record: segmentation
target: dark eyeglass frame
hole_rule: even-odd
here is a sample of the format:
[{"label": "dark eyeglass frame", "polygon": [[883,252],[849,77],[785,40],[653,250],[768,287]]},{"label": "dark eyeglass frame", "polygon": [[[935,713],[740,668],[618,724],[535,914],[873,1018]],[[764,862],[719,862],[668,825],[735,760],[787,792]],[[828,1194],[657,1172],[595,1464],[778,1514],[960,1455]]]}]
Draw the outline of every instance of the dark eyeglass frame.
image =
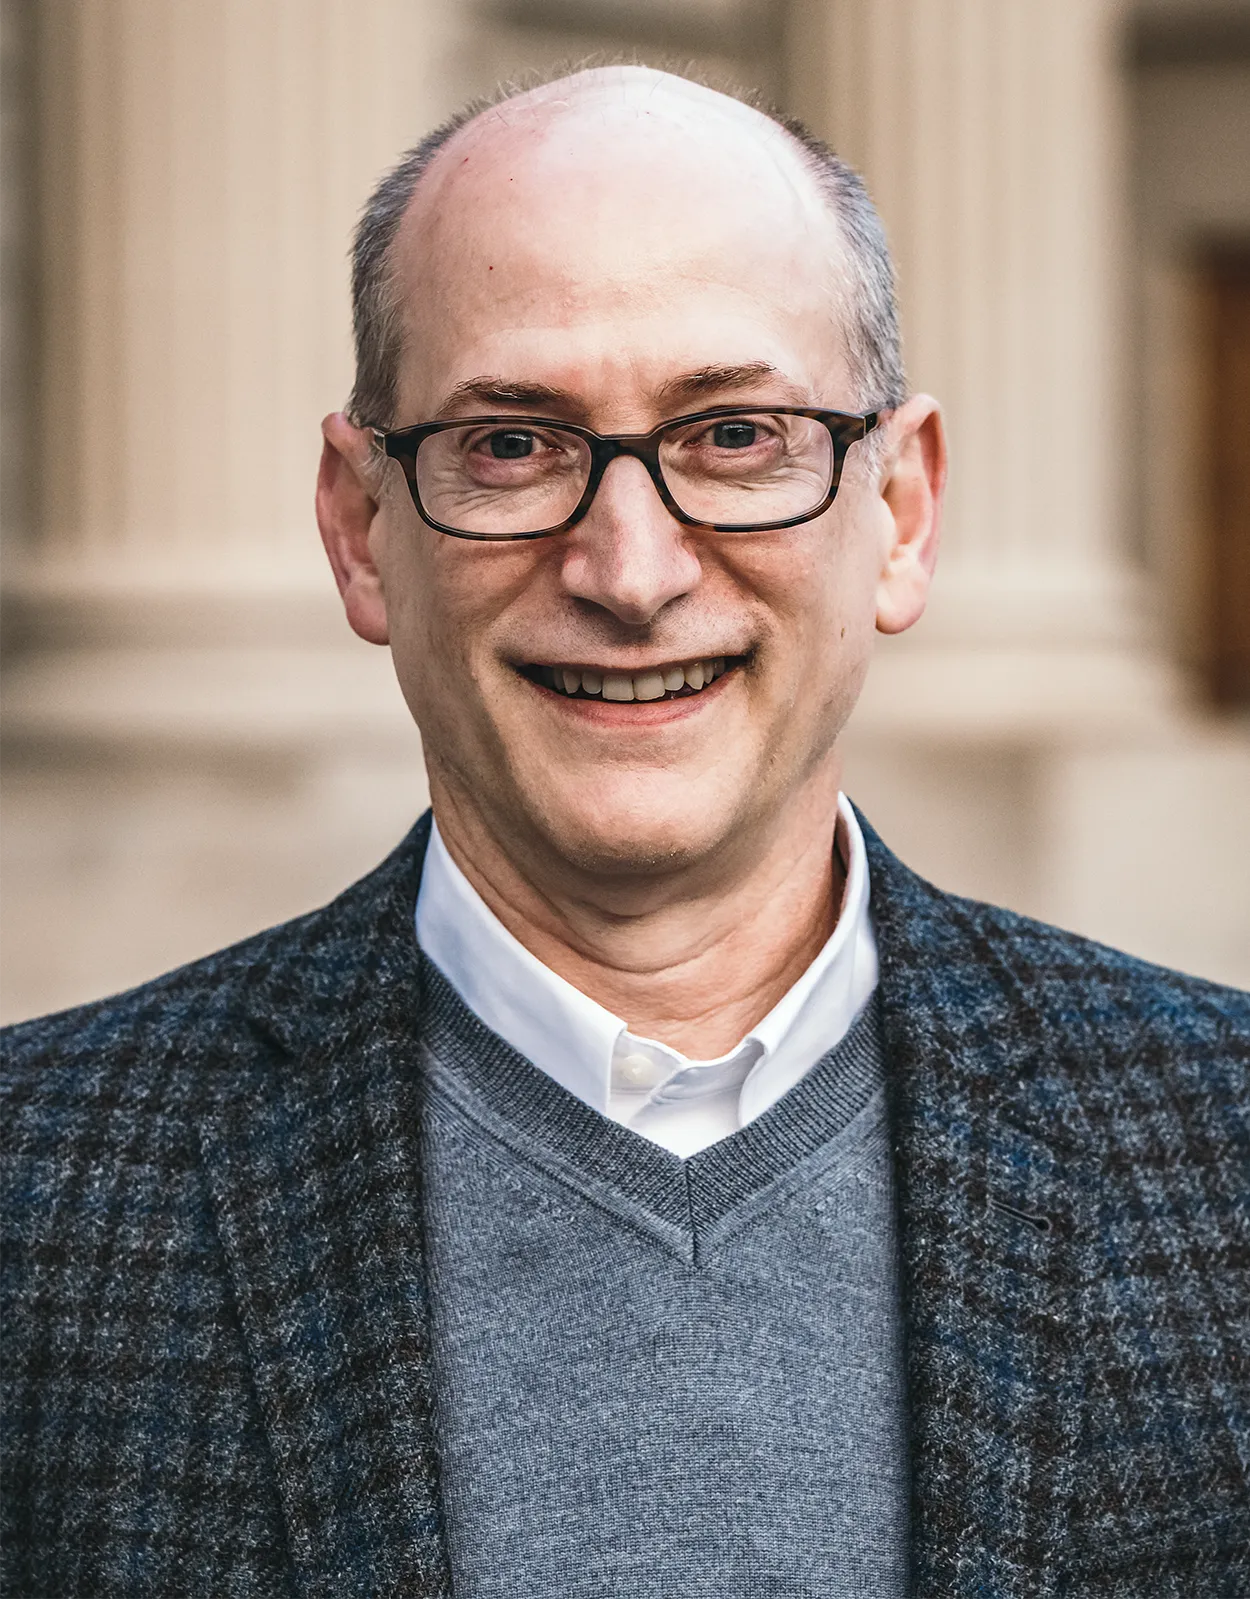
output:
[{"label": "dark eyeglass frame", "polygon": [[[671,419],[645,434],[603,435],[567,421],[544,417],[512,415],[473,416],[426,423],[393,430],[369,429],[386,456],[399,462],[418,513],[428,525],[449,536],[476,541],[499,542],[549,537],[569,530],[587,515],[608,465],[619,456],[630,456],[642,461],[667,511],[682,524],[715,532],[755,532],[781,530],[810,521],[829,509],[837,494],[848,450],[877,426],[885,412],[851,413],[827,409],[774,405],[726,406],[712,408]],[[425,439],[441,431],[485,424],[556,428],[585,440],[590,449],[591,463],[585,490],[571,514],[561,522],[540,530],[518,534],[470,533],[439,522],[430,515],[421,500],[416,471],[417,454]],[[702,421],[753,415],[793,415],[816,420],[827,428],[833,447],[831,482],[822,501],[812,509],[794,517],[763,523],[712,523],[690,516],[678,506],[665,483],[659,457],[662,438],[670,430]]]}]

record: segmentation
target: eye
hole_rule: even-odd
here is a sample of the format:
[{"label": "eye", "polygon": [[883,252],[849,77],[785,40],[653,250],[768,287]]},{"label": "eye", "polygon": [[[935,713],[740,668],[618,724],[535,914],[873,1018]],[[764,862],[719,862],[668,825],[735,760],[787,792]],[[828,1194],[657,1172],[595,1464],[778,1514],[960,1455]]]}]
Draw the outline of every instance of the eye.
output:
[{"label": "eye", "polygon": [[732,450],[748,448],[757,442],[759,430],[756,424],[748,420],[738,419],[729,419],[717,423],[711,430],[711,438],[715,447]]},{"label": "eye", "polygon": [[536,441],[532,433],[514,430],[493,432],[488,440],[491,455],[496,459],[513,460],[528,457],[534,452]]}]

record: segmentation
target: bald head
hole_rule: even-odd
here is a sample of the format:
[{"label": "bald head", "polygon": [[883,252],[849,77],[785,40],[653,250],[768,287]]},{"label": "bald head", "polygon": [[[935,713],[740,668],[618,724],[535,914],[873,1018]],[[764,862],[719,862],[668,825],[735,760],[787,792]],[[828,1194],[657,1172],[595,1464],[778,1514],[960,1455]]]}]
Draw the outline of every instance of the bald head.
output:
[{"label": "bald head", "polygon": [[588,68],[539,83],[528,89],[514,89],[451,120],[456,126],[441,143],[444,148],[455,144],[462,153],[469,139],[488,139],[510,131],[522,135],[574,121],[585,127],[615,123],[618,128],[666,128],[697,137],[704,128],[718,129],[727,138],[743,137],[795,153],[799,147],[780,122],[751,103],[676,74],[640,65],[616,65]]},{"label": "bald head", "polygon": [[768,251],[781,239],[810,269],[788,277],[787,292],[821,296],[838,325],[856,401],[864,407],[900,404],[904,389],[890,261],[878,220],[858,177],[799,124],[785,123],[745,102],[674,75],[634,66],[592,69],[467,107],[410,151],[376,188],[354,241],[353,287],[357,372],[350,410],[357,422],[390,427],[400,420],[400,374],[410,306],[451,272],[478,282],[477,259],[493,240],[507,240],[507,260],[489,261],[481,294],[500,293],[504,277],[524,276],[524,258],[542,252],[555,273],[567,266],[563,294],[578,299],[577,267],[600,282],[609,266],[634,299],[655,279],[656,262],[685,249],[679,271],[699,273],[700,262],[731,251],[745,281],[776,270]]},{"label": "bald head", "polygon": [[420,187],[424,191],[447,184],[457,173],[489,159],[510,167],[538,158],[561,158],[568,170],[597,169],[603,193],[610,199],[621,176],[649,168],[652,184],[662,181],[655,168],[687,159],[735,173],[742,197],[760,188],[788,188],[808,209],[827,211],[817,176],[802,146],[781,124],[749,104],[673,74],[638,66],[593,68],[540,85],[478,112],[443,141],[429,162]]}]

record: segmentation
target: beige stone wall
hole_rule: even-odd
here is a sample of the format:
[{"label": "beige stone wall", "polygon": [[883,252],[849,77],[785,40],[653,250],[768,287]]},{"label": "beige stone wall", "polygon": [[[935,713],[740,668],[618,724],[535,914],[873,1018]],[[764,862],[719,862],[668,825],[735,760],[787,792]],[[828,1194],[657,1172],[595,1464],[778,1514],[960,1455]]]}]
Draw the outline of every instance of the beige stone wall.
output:
[{"label": "beige stone wall", "polygon": [[1160,627],[1158,577],[1131,531],[1134,410],[1126,393],[1132,130],[1122,59],[1124,12],[1113,0],[755,0],[569,0],[372,0],[226,0],[208,8],[164,0],[64,0],[36,10],[32,90],[38,113],[38,205],[26,218],[39,268],[40,332],[30,356],[32,479],[43,491],[33,535],[6,542],[4,1014],[29,1014],[134,982],[327,897],[394,843],[423,800],[419,749],[383,655],[352,639],[339,615],[310,512],[320,414],[342,402],[350,378],[344,250],[369,183],[395,154],[470,92],[568,56],[631,45],[759,84],[805,116],[866,171],[898,251],[912,375],[947,401],[956,456],[943,572],[932,614],[912,636],[885,644],[849,741],[850,786],[903,854],[946,885],[1018,905],[1213,976],[1250,983],[1250,860],[1240,818],[1250,811],[1250,744],[1237,728],[1211,728],[1187,709],[1185,678]]}]

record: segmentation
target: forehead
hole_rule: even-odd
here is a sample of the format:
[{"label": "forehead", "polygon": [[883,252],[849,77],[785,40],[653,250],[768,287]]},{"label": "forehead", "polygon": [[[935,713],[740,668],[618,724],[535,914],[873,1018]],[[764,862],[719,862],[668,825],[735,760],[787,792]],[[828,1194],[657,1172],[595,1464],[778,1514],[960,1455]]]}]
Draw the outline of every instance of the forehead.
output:
[{"label": "forehead", "polygon": [[439,390],[480,371],[545,380],[564,367],[593,382],[593,371],[645,380],[651,368],[660,380],[681,364],[766,361],[818,384],[819,370],[839,363],[836,317],[839,247],[833,218],[799,149],[773,124],[750,108],[678,80],[647,75],[564,87],[497,107],[462,130],[441,150],[418,187],[397,235],[391,261],[402,317],[401,404],[437,404]]}]

